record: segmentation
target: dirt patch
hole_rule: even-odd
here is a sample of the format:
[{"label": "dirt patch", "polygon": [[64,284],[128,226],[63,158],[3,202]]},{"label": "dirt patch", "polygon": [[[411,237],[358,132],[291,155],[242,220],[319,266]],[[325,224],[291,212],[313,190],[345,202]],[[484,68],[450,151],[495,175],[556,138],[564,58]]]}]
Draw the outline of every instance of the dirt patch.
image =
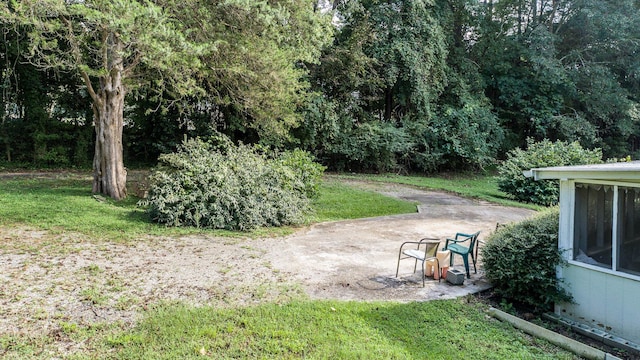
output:
[{"label": "dirt patch", "polygon": [[[132,245],[97,243],[76,234],[53,234],[31,229],[0,228],[0,334],[46,334],[58,331],[63,322],[86,324],[97,322],[113,322],[134,323],[145,308],[158,302],[177,301],[195,305],[233,306],[271,301],[283,301],[304,297],[349,300],[396,300],[403,301],[451,298],[488,288],[481,269],[461,286],[430,280],[423,289],[419,274],[413,274],[413,261],[401,262],[399,277],[395,276],[399,245],[404,241],[411,241],[426,237],[447,238],[457,233],[481,231],[481,240],[492,232],[497,222],[503,223],[520,220],[533,214],[530,210],[497,206],[461,198],[447,193],[427,192],[404,186],[365,183],[361,185],[385,194],[420,202],[420,212],[413,214],[317,224],[300,230],[288,237],[261,239],[235,239],[201,236],[174,238],[145,238]],[[456,266],[462,269],[459,257]]]}]

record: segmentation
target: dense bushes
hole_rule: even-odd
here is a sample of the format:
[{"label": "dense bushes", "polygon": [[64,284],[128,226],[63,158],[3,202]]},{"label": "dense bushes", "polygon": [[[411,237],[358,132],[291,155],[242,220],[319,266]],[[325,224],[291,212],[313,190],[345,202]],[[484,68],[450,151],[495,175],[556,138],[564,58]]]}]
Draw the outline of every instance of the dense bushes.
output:
[{"label": "dense bushes", "polygon": [[493,284],[495,292],[508,300],[544,311],[548,310],[554,302],[571,300],[571,296],[559,287],[559,282],[556,276],[556,266],[562,263],[561,254],[557,246],[558,234],[559,212],[558,208],[551,208],[531,219],[503,227],[490,236],[482,250],[482,257],[487,279]]},{"label": "dense bushes", "polygon": [[154,220],[172,226],[190,226],[236,230],[248,230],[262,226],[276,226],[298,223],[309,208],[309,198],[316,195],[323,170],[322,166],[315,164],[307,153],[298,150],[269,156],[259,147],[244,145],[235,146],[223,137],[221,145],[215,146],[200,140],[190,140],[183,143],[175,153],[160,155],[159,166],[150,177],[150,188],[147,200],[148,212]]},{"label": "dense bushes", "polygon": [[483,168],[494,163],[503,135],[496,118],[488,109],[486,105],[474,99],[463,99],[464,105],[459,109],[446,105],[440,108],[431,116],[406,115],[399,121],[381,121],[357,105],[350,103],[343,108],[339,102],[315,96],[306,109],[304,122],[292,133],[297,140],[294,146],[300,146],[314,154],[316,158],[332,170],[341,171],[386,172],[405,172],[409,171],[432,172],[443,170],[467,170]]},{"label": "dense bushes", "polygon": [[547,206],[557,204],[559,193],[559,188],[556,180],[546,180],[536,181],[523,175],[523,171],[543,167],[573,165],[602,163],[602,153],[600,149],[588,150],[582,148],[578,142],[569,143],[561,141],[553,142],[546,140],[536,143],[529,138],[526,151],[518,148],[509,152],[508,157],[499,167],[498,185],[500,190],[512,195],[518,201],[534,203]]}]

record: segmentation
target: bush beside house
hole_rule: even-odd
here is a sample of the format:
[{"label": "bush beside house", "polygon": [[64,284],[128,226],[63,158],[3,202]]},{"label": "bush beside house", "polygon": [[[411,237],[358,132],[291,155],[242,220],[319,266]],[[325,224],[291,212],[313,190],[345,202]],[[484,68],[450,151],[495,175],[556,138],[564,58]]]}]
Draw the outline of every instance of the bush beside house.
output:
[{"label": "bush beside house", "polygon": [[494,291],[508,301],[534,309],[544,311],[549,310],[556,301],[570,301],[572,297],[559,286],[559,281],[556,276],[556,266],[563,262],[557,243],[558,239],[559,208],[551,208],[539,214],[535,217],[516,224],[511,224],[501,228],[489,237],[486,244],[482,249],[482,256],[486,277],[494,285]]}]

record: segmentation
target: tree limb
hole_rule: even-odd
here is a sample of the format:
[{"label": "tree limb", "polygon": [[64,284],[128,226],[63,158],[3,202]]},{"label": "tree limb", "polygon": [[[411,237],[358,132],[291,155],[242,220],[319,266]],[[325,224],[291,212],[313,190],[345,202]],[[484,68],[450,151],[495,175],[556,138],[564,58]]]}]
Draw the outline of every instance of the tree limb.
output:
[{"label": "tree limb", "polygon": [[142,56],[140,52],[136,52],[135,56],[131,61],[123,70],[123,74],[125,77],[129,77],[137,65],[141,62]]},{"label": "tree limb", "polygon": [[85,83],[88,92],[95,104],[100,104],[101,101],[99,96],[96,93],[93,87],[90,79],[86,71],[80,69],[80,73]]}]

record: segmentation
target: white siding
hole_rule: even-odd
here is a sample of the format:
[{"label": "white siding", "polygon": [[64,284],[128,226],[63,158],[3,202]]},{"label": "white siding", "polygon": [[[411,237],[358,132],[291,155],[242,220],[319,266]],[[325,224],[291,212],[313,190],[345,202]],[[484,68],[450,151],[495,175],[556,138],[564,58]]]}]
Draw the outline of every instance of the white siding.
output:
[{"label": "white siding", "polygon": [[576,304],[557,304],[556,309],[557,314],[624,338],[640,344],[640,282],[591,269],[579,265],[569,264],[563,271],[563,285],[573,296]]},{"label": "white siding", "polygon": [[563,256],[566,260],[570,260],[572,258],[573,250],[573,232],[572,232],[574,217],[574,206],[575,202],[574,195],[574,181],[562,180],[560,182],[560,204],[559,245],[559,249],[563,250]]}]

